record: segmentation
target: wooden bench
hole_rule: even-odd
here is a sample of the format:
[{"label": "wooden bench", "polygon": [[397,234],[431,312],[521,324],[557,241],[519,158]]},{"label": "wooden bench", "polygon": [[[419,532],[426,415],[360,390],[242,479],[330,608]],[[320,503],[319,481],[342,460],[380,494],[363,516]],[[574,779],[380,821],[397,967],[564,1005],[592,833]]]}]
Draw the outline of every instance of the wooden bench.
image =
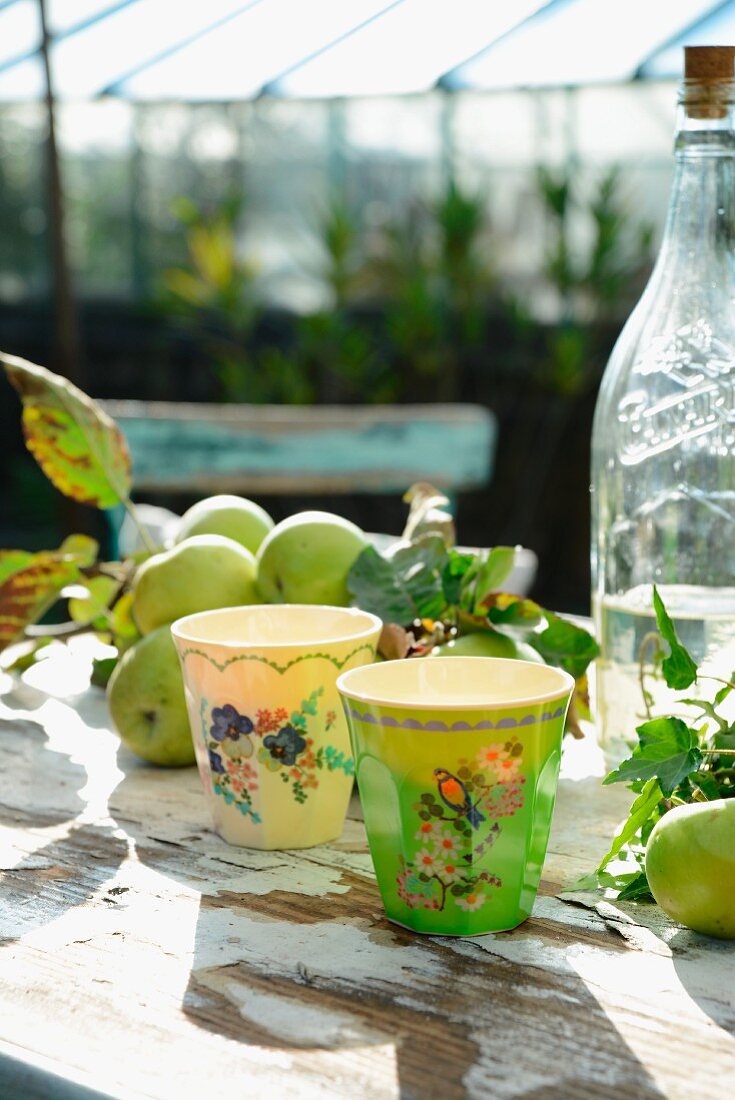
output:
[{"label": "wooden bench", "polygon": [[491,476],[496,436],[496,418],[483,407],[468,404],[380,406],[255,406],[123,401],[101,402],[127,435],[133,459],[134,484],[137,492],[197,492],[203,495],[229,491],[250,494],[328,494],[402,492],[415,481],[424,479],[449,493],[486,486]]}]

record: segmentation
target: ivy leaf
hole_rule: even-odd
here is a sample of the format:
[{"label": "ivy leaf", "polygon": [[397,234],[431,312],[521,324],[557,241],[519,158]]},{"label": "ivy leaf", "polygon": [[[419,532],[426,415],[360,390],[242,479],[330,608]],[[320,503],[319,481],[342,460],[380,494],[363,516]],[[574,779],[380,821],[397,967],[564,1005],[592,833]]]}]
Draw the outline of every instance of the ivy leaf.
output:
[{"label": "ivy leaf", "polygon": [[442,582],[445,599],[448,605],[459,605],[463,584],[467,577],[476,573],[478,566],[478,559],[476,555],[461,553],[455,549],[451,549],[448,553],[447,560],[442,572]]},{"label": "ivy leaf", "polygon": [[733,689],[729,683],[720,688],[714,698],[714,705],[717,706],[721,705]]},{"label": "ivy leaf", "polygon": [[681,719],[673,717],[663,717],[653,719],[636,728],[640,741],[631,756],[605,778],[605,784],[638,780],[658,779],[662,794],[668,796],[688,776],[698,770],[704,758],[699,748],[697,733],[686,725]]},{"label": "ivy leaf", "polygon": [[671,653],[662,661],[662,671],[667,685],[674,690],[684,690],[697,680],[697,667],[690,654],[680,643],[673,623],[667,612],[655,585],[653,589],[653,600],[658,630],[664,640],[668,643]]},{"label": "ivy leaf", "polygon": [[599,654],[599,648],[595,640],[588,632],[572,623],[550,612],[545,612],[547,624],[545,629],[528,637],[528,641],[540,654],[547,663],[559,666],[570,674],[576,679],[582,676],[590,663]]},{"label": "ivy leaf", "polygon": [[617,900],[635,900],[637,901],[648,900],[654,901],[645,871],[641,871],[632,878],[619,892]]},{"label": "ivy leaf", "polygon": [[64,587],[79,580],[79,567],[73,556],[64,554],[60,551],[45,551],[33,554],[23,567],[12,572],[0,585],[0,651],[22,637],[26,627],[38,621],[55,602]]},{"label": "ivy leaf", "polygon": [[733,750],[735,750],[735,732],[731,727],[724,731],[716,734],[713,743],[715,748]]},{"label": "ivy leaf", "polygon": [[358,557],[349,574],[348,583],[352,604],[375,614],[385,622],[407,624],[418,618],[438,618],[446,608],[446,600],[443,589],[442,577],[447,558],[447,549],[439,536],[428,536],[397,551],[389,559],[382,556],[371,546],[366,547]]},{"label": "ivy leaf", "polygon": [[66,379],[43,368],[11,355],[0,353],[7,377],[20,396],[23,404],[22,425],[27,446],[49,479],[61,492],[77,501],[101,508],[110,508],[128,500],[131,488],[131,461],[125,437],[114,421],[91,399]]},{"label": "ivy leaf", "polygon": [[723,796],[719,783],[715,780],[711,772],[703,771],[699,771],[688,777],[692,787],[699,788],[707,801],[716,800]]},{"label": "ivy leaf", "polygon": [[636,836],[643,825],[655,810],[662,797],[662,792],[657,778],[650,778],[631,806],[628,817],[614,836],[609,850],[602,859],[597,869],[597,874],[603,871],[607,864],[619,854],[622,848],[626,845]]},{"label": "ivy leaf", "polygon": [[474,613],[477,614],[485,608],[485,602],[492,594],[498,590],[512,570],[515,559],[515,549],[511,547],[498,546],[491,549],[479,568],[475,582]]},{"label": "ivy leaf", "polygon": [[624,889],[640,877],[640,870],[620,873],[614,873],[604,870],[599,870],[579,878],[559,896],[566,901],[568,895],[578,892],[595,892],[601,888],[609,888],[619,892]]}]

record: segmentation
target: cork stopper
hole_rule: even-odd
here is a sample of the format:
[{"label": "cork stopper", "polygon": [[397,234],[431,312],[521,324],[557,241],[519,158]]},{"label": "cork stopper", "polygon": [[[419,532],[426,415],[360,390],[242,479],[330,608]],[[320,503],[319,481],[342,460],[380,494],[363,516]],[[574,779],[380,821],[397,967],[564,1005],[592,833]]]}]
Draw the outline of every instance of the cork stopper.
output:
[{"label": "cork stopper", "polygon": [[685,58],[683,90],[682,100],[688,116],[695,119],[719,119],[727,115],[732,95],[732,83],[735,79],[735,46],[684,46]]},{"label": "cork stopper", "polygon": [[735,46],[684,46],[685,65],[684,78],[702,82],[725,80],[732,80],[735,76]]}]

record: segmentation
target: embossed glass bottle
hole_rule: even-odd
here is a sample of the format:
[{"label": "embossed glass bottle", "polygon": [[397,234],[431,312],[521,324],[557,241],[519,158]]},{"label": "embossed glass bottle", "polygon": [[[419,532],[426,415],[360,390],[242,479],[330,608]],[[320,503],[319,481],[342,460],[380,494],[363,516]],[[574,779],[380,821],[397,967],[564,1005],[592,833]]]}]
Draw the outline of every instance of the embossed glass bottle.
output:
[{"label": "embossed glass bottle", "polygon": [[735,668],[735,115],[734,48],[700,48],[686,50],[685,76],[680,91],[675,152],[676,164],[665,235],[650,281],[613,350],[599,394],[592,439],[592,548],[593,610],[602,653],[596,671],[596,714],[602,743],[614,758],[635,738],[635,728],[649,713],[669,713],[675,698],[659,678],[641,677],[641,663],[654,623],[651,586],[656,583],[694,659],[705,662],[711,673],[729,678]]}]

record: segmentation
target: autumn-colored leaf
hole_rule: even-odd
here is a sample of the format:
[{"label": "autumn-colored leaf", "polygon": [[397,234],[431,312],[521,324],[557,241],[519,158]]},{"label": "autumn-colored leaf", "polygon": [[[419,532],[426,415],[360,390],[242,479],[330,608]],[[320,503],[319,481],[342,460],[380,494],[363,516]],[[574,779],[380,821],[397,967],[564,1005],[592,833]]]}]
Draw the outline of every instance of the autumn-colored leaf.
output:
[{"label": "autumn-colored leaf", "polygon": [[57,551],[43,551],[32,556],[25,566],[6,577],[0,585],[0,651],[20,638],[27,626],[38,621],[57,599],[61,589],[79,579],[79,567],[73,557]]},{"label": "autumn-colored leaf", "polygon": [[131,461],[125,437],[114,421],[91,399],[66,379],[43,368],[11,355],[0,353],[0,358],[10,381],[20,395],[23,405],[22,425],[27,446],[49,479],[61,492],[77,501],[101,508],[113,507],[127,500],[131,489]]},{"label": "autumn-colored leaf", "polygon": [[7,550],[0,550],[0,584],[9,576],[23,568],[33,557],[33,552],[22,550],[11,549]]}]

